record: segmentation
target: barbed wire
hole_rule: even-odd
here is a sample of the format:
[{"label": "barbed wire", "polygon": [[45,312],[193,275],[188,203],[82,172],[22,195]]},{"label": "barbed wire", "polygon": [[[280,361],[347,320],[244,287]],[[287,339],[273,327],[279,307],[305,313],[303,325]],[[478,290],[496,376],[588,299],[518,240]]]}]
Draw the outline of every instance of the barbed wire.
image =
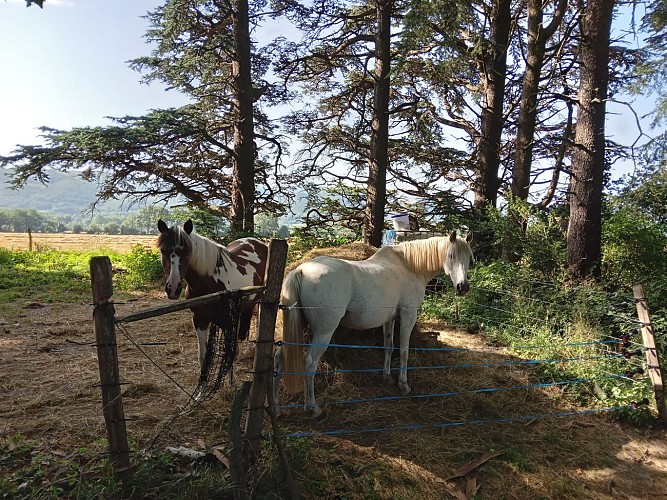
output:
[{"label": "barbed wire", "polygon": [[153,438],[147,449],[151,451],[158,439],[165,431],[173,426],[177,419],[182,417],[188,414],[198,407],[202,408],[212,419],[220,423],[220,425],[224,425],[224,421],[215,414],[210,411],[203,403],[203,401],[197,400],[194,396],[195,392],[191,393],[184,387],[172,376],[155,361],[130,334],[124,324],[117,323],[117,326],[121,331],[124,337],[169,380],[188,398],[184,407],[167,421]]}]

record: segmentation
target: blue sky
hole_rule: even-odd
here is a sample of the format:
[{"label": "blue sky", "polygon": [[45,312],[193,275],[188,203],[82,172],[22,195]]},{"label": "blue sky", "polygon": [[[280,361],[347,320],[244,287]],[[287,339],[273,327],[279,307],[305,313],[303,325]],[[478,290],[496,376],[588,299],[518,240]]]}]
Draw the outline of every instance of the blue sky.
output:
[{"label": "blue sky", "polygon": [[44,125],[60,129],[67,129],[78,126],[110,124],[104,116],[143,115],[147,110],[179,106],[188,101],[174,90],[166,92],[160,83],[140,84],[141,75],[127,67],[127,60],[150,54],[150,46],[143,39],[148,22],[140,17],[163,2],[159,0],[46,0],[42,9],[34,5],[27,9],[25,0],[0,0],[0,154],[6,155],[18,144],[39,144],[37,127]]},{"label": "blue sky", "polygon": [[[178,106],[186,103],[186,98],[175,91],[167,91],[157,82],[147,85],[139,83],[141,75],[127,67],[127,61],[150,53],[150,47],[143,38],[148,22],[140,17],[160,4],[164,0],[46,0],[42,10],[35,5],[26,9],[25,0],[0,0],[0,155],[9,154],[17,144],[39,144],[37,127],[44,125],[58,129],[109,124],[105,116],[143,115],[147,110]],[[634,117],[621,105],[610,102],[607,135],[622,144],[631,144],[638,135]],[[653,106],[649,98],[641,101],[640,112],[647,113]],[[631,171],[632,165],[615,166],[615,174]],[[644,132],[649,132],[648,122],[643,123]]]}]

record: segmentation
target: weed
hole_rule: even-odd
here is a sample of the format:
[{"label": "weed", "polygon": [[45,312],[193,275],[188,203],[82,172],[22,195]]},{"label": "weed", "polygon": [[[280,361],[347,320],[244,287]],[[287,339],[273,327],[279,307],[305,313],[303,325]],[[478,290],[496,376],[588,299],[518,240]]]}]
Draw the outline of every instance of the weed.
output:
[{"label": "weed", "polygon": [[19,435],[12,438],[0,447],[0,497],[23,499],[45,499],[65,497],[74,497],[82,499],[111,498],[162,498],[166,499],[193,498],[227,498],[232,490],[227,471],[218,462],[205,463],[182,460],[165,453],[137,453],[134,457],[132,470],[117,478],[107,460],[100,460],[98,454],[79,448],[75,454],[65,456],[41,449],[38,445]]},{"label": "weed", "polygon": [[513,446],[506,451],[504,457],[506,461],[510,466],[510,467],[516,471],[525,472],[531,471],[534,465],[532,460],[522,448],[518,446]]},{"label": "weed", "polygon": [[118,278],[116,283],[119,288],[125,291],[130,291],[154,286],[155,282],[159,281],[162,276],[162,266],[158,250],[149,250],[142,246],[136,245],[129,254],[117,255],[113,263],[118,268],[123,268],[126,272],[118,274]]}]

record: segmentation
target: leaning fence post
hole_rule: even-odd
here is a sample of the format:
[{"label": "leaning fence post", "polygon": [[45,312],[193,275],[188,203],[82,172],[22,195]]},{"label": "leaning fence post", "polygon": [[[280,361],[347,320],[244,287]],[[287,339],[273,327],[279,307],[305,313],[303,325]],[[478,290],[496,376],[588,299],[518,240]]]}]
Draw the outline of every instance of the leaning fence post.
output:
[{"label": "leaning fence post", "polygon": [[664,380],[662,374],[659,357],[652,326],[649,315],[647,301],[644,293],[643,288],[639,283],[633,286],[633,292],[641,328],[643,343],[646,349],[646,357],[648,373],[654,389],[657,407],[660,419],[663,423],[667,423],[667,409],[664,391]]},{"label": "leaning fence post", "polygon": [[120,472],[130,466],[129,451],[123,405],[121,396],[117,349],[114,320],[115,310],[111,299],[113,294],[111,261],[107,256],[101,257],[92,257],[90,261],[90,269],[94,307],[93,314],[100,378],[100,383],[110,458],[115,472]]},{"label": "leaning fence post", "polygon": [[269,252],[265,280],[266,289],[260,304],[258,326],[258,335],[253,368],[254,377],[248,400],[248,412],[245,431],[246,440],[250,447],[248,455],[250,461],[254,462],[259,455],[261,433],[263,426],[264,407],[267,395],[268,382],[273,375],[273,345],[276,320],[288,248],[286,240],[282,239],[273,239],[269,244]]}]

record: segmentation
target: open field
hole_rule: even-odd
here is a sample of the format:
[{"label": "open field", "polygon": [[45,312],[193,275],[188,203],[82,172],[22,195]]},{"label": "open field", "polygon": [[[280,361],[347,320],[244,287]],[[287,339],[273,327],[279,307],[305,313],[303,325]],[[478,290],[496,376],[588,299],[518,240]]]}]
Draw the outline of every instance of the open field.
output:
[{"label": "open field", "polygon": [[[32,239],[33,249],[76,250],[88,251],[99,249],[108,249],[123,252],[130,251],[134,245],[141,245],[153,249],[156,236],[152,235],[119,235],[97,234],[51,233],[32,233]],[[0,247],[12,250],[29,250],[30,240],[28,233],[16,233],[0,232]]]}]

